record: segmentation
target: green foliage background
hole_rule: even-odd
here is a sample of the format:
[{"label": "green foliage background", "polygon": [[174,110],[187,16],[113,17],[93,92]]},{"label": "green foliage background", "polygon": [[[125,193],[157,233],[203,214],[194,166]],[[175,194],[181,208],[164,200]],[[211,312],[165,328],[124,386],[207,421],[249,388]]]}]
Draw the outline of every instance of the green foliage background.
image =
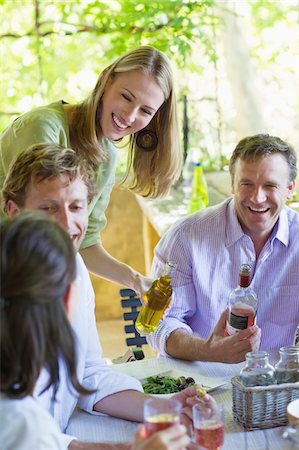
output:
[{"label": "green foliage background", "polygon": [[[229,130],[234,127],[225,119],[211,80],[210,92],[201,92],[195,88],[190,92],[187,80],[195,74],[199,77],[211,70],[211,79],[219,68],[219,57],[217,45],[221,39],[221,31],[224,26],[222,12],[228,8],[229,2],[223,0],[77,0],[51,1],[45,0],[0,0],[0,14],[1,18],[0,45],[1,66],[0,83],[1,90],[0,131],[16,116],[33,107],[62,98],[70,103],[82,100],[93,86],[99,73],[113,60],[127,50],[140,45],[152,45],[165,52],[172,61],[176,77],[180,111],[182,117],[182,96],[186,94],[192,98],[205,97],[209,104],[201,102],[201,108],[192,105],[189,113],[193,125],[190,129],[189,145],[197,145],[203,138],[200,132],[204,127],[209,129],[218,151],[210,160],[212,166],[226,163],[218,131],[222,128]],[[267,32],[298,26],[298,1],[275,1],[253,0],[248,3],[248,20],[251,36],[251,55],[264,77],[268,76],[279,83],[289,83],[289,77],[282,81],[281,72],[294,75],[296,69],[290,62],[284,68],[277,66],[277,59],[282,52],[291,52],[296,62],[296,46],[282,38],[271,45]],[[213,110],[209,119],[208,108]],[[204,156],[209,157],[210,151]]]},{"label": "green foliage background", "polygon": [[82,0],[53,2],[28,0],[20,1],[1,1],[0,12],[2,19],[1,36],[1,53],[2,65],[1,86],[2,94],[6,91],[9,102],[3,101],[1,111],[5,104],[10,112],[20,112],[19,102],[22,95],[31,97],[34,104],[67,94],[69,101],[81,99],[91,87],[79,78],[74,85],[69,86],[69,81],[82,70],[97,74],[114,59],[127,50],[140,45],[153,45],[169,55],[181,67],[192,46],[203,42],[207,52],[213,54],[210,38],[209,26],[213,20],[218,20],[212,14],[213,0],[184,2],[180,0],[148,1],[133,0],[91,1]]}]

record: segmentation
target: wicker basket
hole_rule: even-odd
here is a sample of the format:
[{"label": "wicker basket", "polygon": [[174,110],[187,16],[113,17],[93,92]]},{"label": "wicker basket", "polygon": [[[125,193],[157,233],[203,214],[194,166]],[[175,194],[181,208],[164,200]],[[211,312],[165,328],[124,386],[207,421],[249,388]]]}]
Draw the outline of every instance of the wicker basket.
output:
[{"label": "wicker basket", "polygon": [[299,382],[295,383],[288,383],[276,385],[249,387],[244,387],[240,382],[240,377],[232,377],[232,386],[233,408],[232,406],[234,420],[239,423],[247,430],[264,429],[285,425],[287,422],[287,415],[286,411],[288,403],[295,399],[299,398]]}]

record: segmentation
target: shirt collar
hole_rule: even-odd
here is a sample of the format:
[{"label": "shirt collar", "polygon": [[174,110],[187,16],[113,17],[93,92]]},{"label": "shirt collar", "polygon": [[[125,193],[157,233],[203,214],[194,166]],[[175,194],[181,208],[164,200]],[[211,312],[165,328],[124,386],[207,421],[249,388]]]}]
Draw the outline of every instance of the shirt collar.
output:
[{"label": "shirt collar", "polygon": [[[237,216],[234,204],[234,200],[235,199],[231,198],[228,203],[227,209],[226,232],[226,246],[228,247],[232,245],[244,236],[247,236],[243,231],[239,222]],[[278,221],[271,234],[270,239],[272,241],[276,238],[283,244],[288,247],[289,239],[289,228],[286,208],[284,207],[280,213]]]},{"label": "shirt collar", "polygon": [[240,239],[245,235],[238,220],[234,204],[234,198],[230,198],[227,207],[226,215],[227,217],[226,224],[226,246],[228,247],[232,245]]},{"label": "shirt collar", "polygon": [[272,237],[271,235],[271,241],[275,238],[279,240],[280,242],[286,246],[288,246],[289,242],[289,224],[288,220],[286,207],[285,207],[281,210],[278,221],[278,225],[276,228],[276,233],[274,233]]}]

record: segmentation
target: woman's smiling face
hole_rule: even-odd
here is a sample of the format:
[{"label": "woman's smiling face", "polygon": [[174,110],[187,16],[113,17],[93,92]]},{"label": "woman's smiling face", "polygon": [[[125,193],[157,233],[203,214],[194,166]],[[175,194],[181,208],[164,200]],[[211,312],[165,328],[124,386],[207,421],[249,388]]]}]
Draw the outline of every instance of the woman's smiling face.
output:
[{"label": "woman's smiling face", "polygon": [[236,212],[240,223],[244,232],[252,238],[265,238],[267,239],[276,223],[279,215],[287,199],[290,199],[295,186],[295,182],[289,182],[289,168],[286,159],[280,154],[276,153],[261,158],[255,161],[246,161],[239,159],[236,161],[234,171],[234,178],[232,186],[232,191],[234,195]]},{"label": "woman's smiling face", "polygon": [[132,72],[121,73],[117,74],[108,81],[101,103],[100,122],[103,135],[107,138],[113,140],[117,140],[127,135],[135,133],[147,126],[164,101],[164,95],[161,89],[152,75],[148,75],[140,71],[130,71]]}]

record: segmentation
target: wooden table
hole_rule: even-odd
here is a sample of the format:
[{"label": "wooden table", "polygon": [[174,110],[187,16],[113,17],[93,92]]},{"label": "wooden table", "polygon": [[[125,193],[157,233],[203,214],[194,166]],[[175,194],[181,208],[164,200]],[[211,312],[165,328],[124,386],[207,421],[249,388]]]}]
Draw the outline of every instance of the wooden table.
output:
[{"label": "wooden table", "polygon": [[[163,358],[153,358],[139,361],[116,365],[112,366],[113,370],[131,375],[140,379],[172,369],[185,373],[196,374],[211,377],[221,378],[227,383],[223,386],[216,389],[213,394],[218,403],[223,403],[225,410],[225,443],[222,450],[290,450],[296,448],[282,438],[284,427],[280,427],[264,430],[259,430],[246,432],[241,426],[234,422],[232,415],[232,391],[230,381],[233,376],[238,375],[240,370],[244,363],[238,364],[209,363],[205,362],[187,362],[173,359]],[[66,432],[77,437],[83,441],[96,442],[116,442],[127,441],[133,438],[137,425],[136,423],[104,416],[95,416],[80,411],[76,411],[71,418]]]}]

